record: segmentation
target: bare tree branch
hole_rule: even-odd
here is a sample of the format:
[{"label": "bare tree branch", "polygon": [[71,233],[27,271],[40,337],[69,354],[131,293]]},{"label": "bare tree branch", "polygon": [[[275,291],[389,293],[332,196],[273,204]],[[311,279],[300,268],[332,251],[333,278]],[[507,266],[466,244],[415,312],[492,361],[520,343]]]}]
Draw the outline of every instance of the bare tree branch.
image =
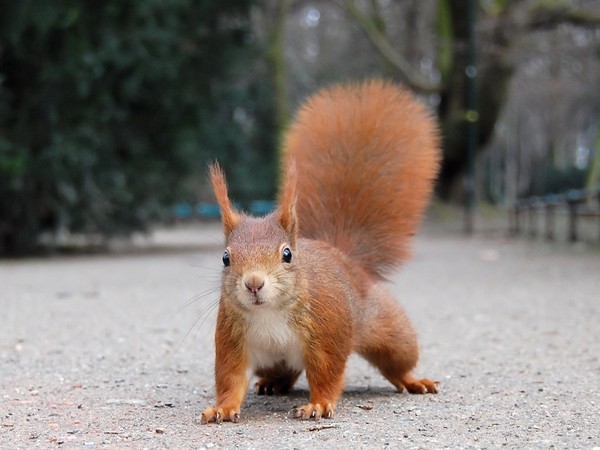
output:
[{"label": "bare tree branch", "polygon": [[440,83],[431,82],[423,78],[401,54],[392,46],[388,37],[384,35],[373,19],[362,13],[353,0],[334,0],[334,3],[349,12],[363,29],[373,44],[384,58],[394,67],[397,69],[408,85],[417,90],[425,92],[438,92],[441,88]]},{"label": "bare tree branch", "polygon": [[600,27],[600,11],[596,10],[588,10],[565,7],[563,8],[539,8],[533,11],[527,24],[527,28],[532,29],[550,29],[564,23],[568,23],[577,26],[587,28],[596,28]]}]

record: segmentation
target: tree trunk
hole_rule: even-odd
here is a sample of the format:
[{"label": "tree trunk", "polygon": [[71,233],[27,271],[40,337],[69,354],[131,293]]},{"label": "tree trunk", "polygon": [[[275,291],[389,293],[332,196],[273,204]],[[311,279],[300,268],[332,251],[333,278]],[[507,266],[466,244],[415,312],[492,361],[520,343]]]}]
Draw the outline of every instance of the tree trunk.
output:
[{"label": "tree trunk", "polygon": [[286,80],[285,43],[285,23],[291,2],[291,0],[282,0],[274,3],[274,6],[265,5],[265,10],[268,21],[272,25],[269,35],[269,49],[267,53],[267,59],[270,69],[271,81],[273,92],[275,111],[274,121],[277,135],[280,136],[284,130],[290,117],[290,110],[288,100],[288,92]]},{"label": "tree trunk", "polygon": [[[451,66],[441,92],[441,100],[439,110],[444,152],[444,163],[438,185],[438,194],[446,200],[459,198],[462,187],[462,181],[468,163],[467,152],[467,111],[465,105],[467,55],[468,47],[468,2],[460,0],[450,0],[447,4],[452,23]],[[504,57],[510,43],[503,34],[502,19],[500,16],[492,36],[494,53],[477,60],[486,62],[477,66],[477,86],[479,102],[478,115],[469,119],[478,121],[478,149],[481,150],[492,138],[495,124],[505,103],[509,83],[515,68]]]},{"label": "tree trunk", "polygon": [[600,187],[600,118],[597,125],[595,144],[594,146],[592,160],[590,163],[590,168],[587,180],[586,181],[586,188],[591,190],[591,189]]}]

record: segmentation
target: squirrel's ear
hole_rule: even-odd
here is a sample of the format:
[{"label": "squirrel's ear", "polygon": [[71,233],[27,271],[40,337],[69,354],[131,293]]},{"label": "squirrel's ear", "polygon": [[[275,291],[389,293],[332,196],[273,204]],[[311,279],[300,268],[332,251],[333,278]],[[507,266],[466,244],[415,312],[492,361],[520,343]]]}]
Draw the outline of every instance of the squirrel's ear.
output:
[{"label": "squirrel's ear", "polygon": [[218,203],[221,211],[222,224],[223,224],[225,236],[228,236],[231,232],[240,222],[240,215],[232,206],[228,196],[227,186],[224,173],[218,163],[214,163],[209,166],[211,182]]},{"label": "squirrel's ear", "polygon": [[296,192],[297,170],[295,162],[291,161],[288,166],[287,170],[284,175],[277,214],[281,226],[285,229],[289,236],[291,241],[290,244],[292,247],[296,247],[296,240],[298,232],[298,227],[296,211],[296,204],[297,196]]}]

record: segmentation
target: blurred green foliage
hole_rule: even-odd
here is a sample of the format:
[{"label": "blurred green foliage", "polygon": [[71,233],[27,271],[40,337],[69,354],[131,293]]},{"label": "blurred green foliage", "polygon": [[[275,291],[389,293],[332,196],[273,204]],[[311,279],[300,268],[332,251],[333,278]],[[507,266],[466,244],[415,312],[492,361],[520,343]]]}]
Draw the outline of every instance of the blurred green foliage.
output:
[{"label": "blurred green foliage", "polygon": [[[260,73],[251,71],[253,42],[248,19],[251,0],[134,0],[130,1],[2,0],[0,24],[0,254],[35,251],[39,235],[60,229],[111,236],[145,228],[153,219],[159,218],[173,201],[186,199],[192,189],[191,176],[204,175],[206,161],[218,158],[226,168],[244,167],[245,173],[231,178],[234,196],[266,197],[273,196],[274,137],[264,134],[272,117],[270,91],[261,80]],[[246,183],[252,172],[253,184]]]},{"label": "blurred green foliage", "polygon": [[585,188],[586,175],[587,173],[586,169],[578,168],[574,166],[570,166],[562,168],[549,164],[542,166],[542,170],[539,171],[533,186],[533,191],[530,195],[536,195],[559,194],[571,189],[581,189]]}]

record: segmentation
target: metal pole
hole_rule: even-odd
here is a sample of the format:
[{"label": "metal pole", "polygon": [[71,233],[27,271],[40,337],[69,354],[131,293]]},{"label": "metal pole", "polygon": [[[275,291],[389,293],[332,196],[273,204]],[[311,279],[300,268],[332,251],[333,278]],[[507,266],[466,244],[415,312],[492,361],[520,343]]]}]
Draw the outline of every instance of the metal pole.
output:
[{"label": "metal pole", "polygon": [[476,10],[476,0],[468,0],[468,40],[467,65],[465,69],[466,81],[466,112],[465,117],[466,121],[467,145],[467,171],[465,179],[465,215],[464,230],[466,234],[473,234],[474,228],[475,192],[476,188],[475,163],[478,135],[478,131],[477,127],[479,116],[477,108],[476,85],[477,70],[476,65],[475,34]]}]

